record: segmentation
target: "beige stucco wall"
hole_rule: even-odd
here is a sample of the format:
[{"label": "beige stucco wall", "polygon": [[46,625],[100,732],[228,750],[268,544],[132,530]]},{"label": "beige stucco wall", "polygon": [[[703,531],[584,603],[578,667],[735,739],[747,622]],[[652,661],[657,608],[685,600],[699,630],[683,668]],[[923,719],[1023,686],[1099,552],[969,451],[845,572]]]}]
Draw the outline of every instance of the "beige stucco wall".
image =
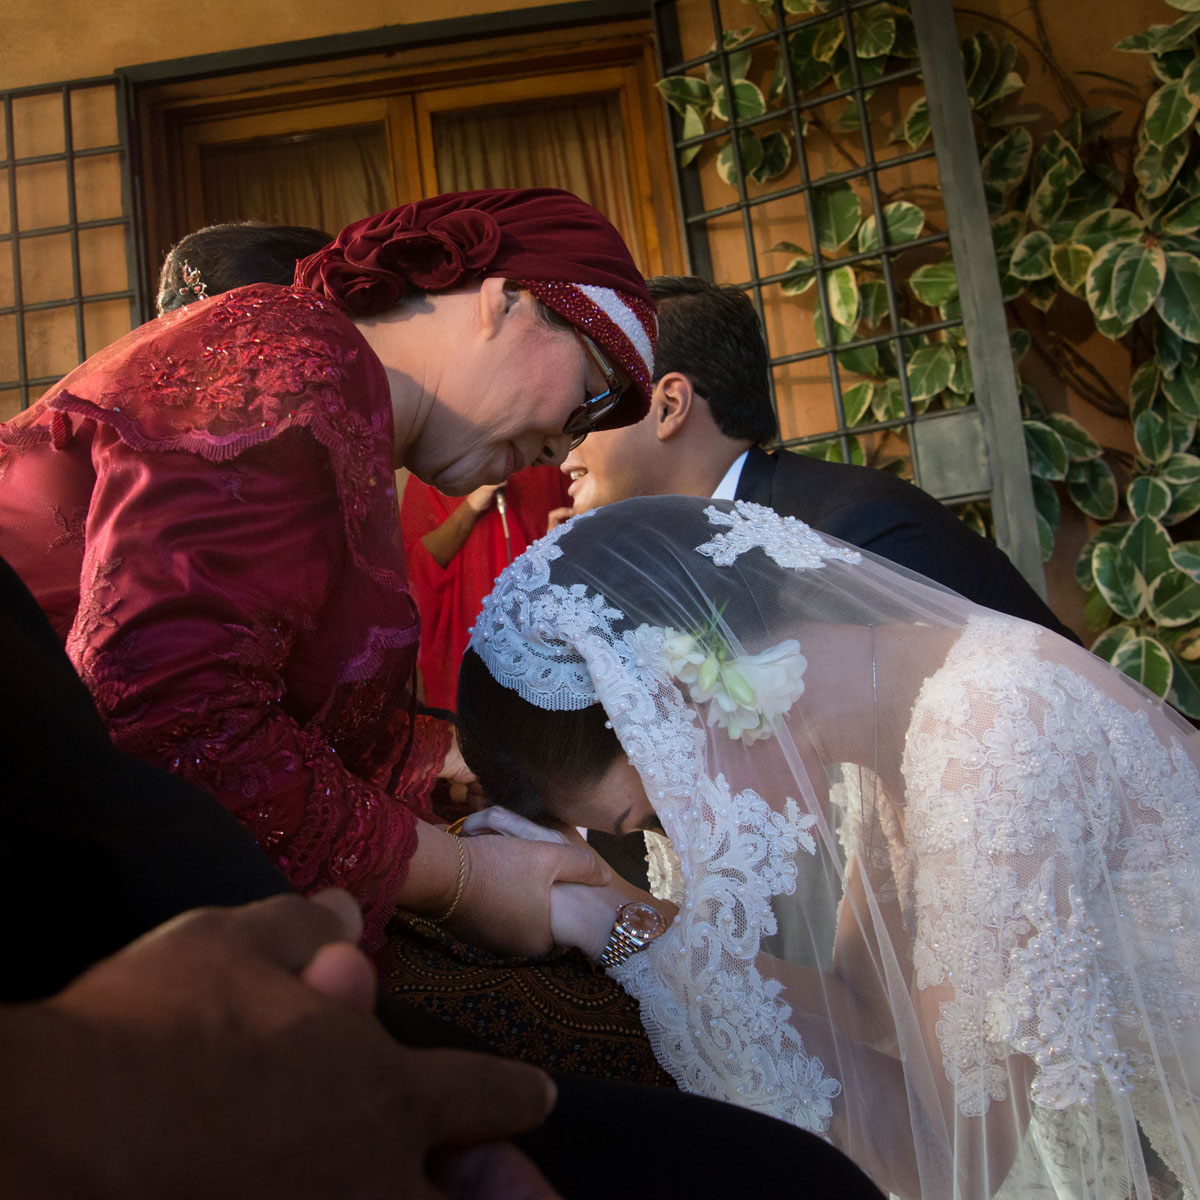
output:
[{"label": "beige stucco wall", "polygon": [[282,4],[265,0],[200,0],[196,3],[165,3],[160,0],[50,0],[49,5],[23,0],[0,0],[0,87],[5,89],[107,74],[117,68],[162,60],[360,31],[390,25],[459,18],[535,6],[513,0],[358,0],[353,4],[332,4],[325,0],[289,0]]}]

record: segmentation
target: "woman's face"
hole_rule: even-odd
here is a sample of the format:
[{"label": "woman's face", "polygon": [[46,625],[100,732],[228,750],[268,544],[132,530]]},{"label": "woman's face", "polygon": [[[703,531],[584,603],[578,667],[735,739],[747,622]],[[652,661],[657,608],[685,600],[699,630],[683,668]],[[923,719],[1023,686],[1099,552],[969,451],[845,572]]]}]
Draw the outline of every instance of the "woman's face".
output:
[{"label": "woman's face", "polygon": [[462,495],[481,485],[501,483],[518,470],[535,463],[560,464],[569,452],[571,438],[562,432],[564,424],[582,402],[606,390],[605,375],[572,330],[548,326],[533,297],[522,291],[500,291],[487,287],[502,281],[486,280],[481,298],[481,334],[448,366],[437,389],[436,400],[420,436],[405,457],[405,465],[426,482],[451,495]]},{"label": "woman's face", "polygon": [[661,824],[649,801],[638,772],[624,755],[620,753],[600,779],[573,787],[570,798],[556,800],[553,806],[556,818],[565,826],[581,827],[619,835],[647,829],[661,830]]}]

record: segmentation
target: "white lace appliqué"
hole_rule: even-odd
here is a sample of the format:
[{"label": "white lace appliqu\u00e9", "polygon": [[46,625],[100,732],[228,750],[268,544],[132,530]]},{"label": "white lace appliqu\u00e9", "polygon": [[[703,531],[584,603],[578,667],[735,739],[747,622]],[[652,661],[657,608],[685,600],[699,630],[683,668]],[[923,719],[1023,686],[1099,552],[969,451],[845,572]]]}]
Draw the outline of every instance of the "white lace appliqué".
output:
[{"label": "white lace appliqu\u00e9", "polygon": [[[1200,776],[1177,742],[1165,747],[1149,726],[1146,711],[1132,713],[1077,674],[1035,651],[1033,627],[1024,628],[1024,644],[1014,639],[1012,622],[975,617],[938,673],[927,679],[914,710],[903,765],[907,788],[907,835],[914,866],[917,925],[914,960],[919,988],[953,984],[954,998],[942,1004],[936,1031],[961,1113],[979,1116],[1007,1096],[1006,1059],[1015,1052],[1030,1057],[1036,1068],[1029,1095],[1048,1114],[1094,1103],[1100,1077],[1119,1095],[1129,1094],[1141,1076],[1154,1079],[1153,1057],[1127,1031],[1142,1028],[1142,1014],[1167,1037],[1200,1021],[1200,996],[1177,986],[1200,966],[1200,912],[1193,911],[1194,889],[1176,885],[1194,870],[1189,849],[1200,843]],[[1129,930],[1118,919],[1127,919],[1138,932],[1136,977],[1128,970]]]},{"label": "white lace appliqu\u00e9", "polygon": [[740,500],[735,502],[732,511],[726,512],[714,506],[705,509],[705,514],[713,525],[728,527],[729,532],[718,534],[696,549],[720,566],[732,565],[739,556],[753,549],[761,549],[780,566],[799,570],[821,568],[826,561],[837,561],[854,565],[862,561],[861,553],[846,547],[832,545],[806,524],[793,517],[781,515],[767,507]]}]

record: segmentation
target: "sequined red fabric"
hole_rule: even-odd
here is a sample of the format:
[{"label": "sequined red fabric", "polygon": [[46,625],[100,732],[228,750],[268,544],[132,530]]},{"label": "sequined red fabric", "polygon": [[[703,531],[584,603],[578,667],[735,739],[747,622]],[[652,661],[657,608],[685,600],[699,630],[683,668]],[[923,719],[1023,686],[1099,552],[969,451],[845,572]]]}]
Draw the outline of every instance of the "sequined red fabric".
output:
[{"label": "sequined red fabric", "polygon": [[445,726],[410,717],[410,693],[418,633],[417,613],[406,586],[394,479],[391,411],[384,371],[351,322],[332,306],[305,292],[253,286],[153,321],[90,359],[0,432],[0,551],[31,587],[64,641],[119,746],[201,783],[236,813],[300,889],[345,886],[368,908],[368,942],[379,944],[449,737]]}]

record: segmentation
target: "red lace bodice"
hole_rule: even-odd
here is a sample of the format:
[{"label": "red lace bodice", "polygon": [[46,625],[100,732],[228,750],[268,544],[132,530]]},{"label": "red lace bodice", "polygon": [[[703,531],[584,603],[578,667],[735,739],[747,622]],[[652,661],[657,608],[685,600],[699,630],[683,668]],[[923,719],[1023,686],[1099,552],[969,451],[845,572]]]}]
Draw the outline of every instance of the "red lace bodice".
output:
[{"label": "red lace bodice", "polygon": [[300,889],[343,885],[368,909],[368,940],[375,942],[391,911],[449,735],[445,727],[409,715],[418,619],[406,586],[394,481],[391,406],[383,368],[348,318],[304,292],[264,286],[240,289],[151,322],[90,359],[15,420],[0,428],[0,552],[26,580],[55,625],[120,746],[199,782],[236,813]]}]

